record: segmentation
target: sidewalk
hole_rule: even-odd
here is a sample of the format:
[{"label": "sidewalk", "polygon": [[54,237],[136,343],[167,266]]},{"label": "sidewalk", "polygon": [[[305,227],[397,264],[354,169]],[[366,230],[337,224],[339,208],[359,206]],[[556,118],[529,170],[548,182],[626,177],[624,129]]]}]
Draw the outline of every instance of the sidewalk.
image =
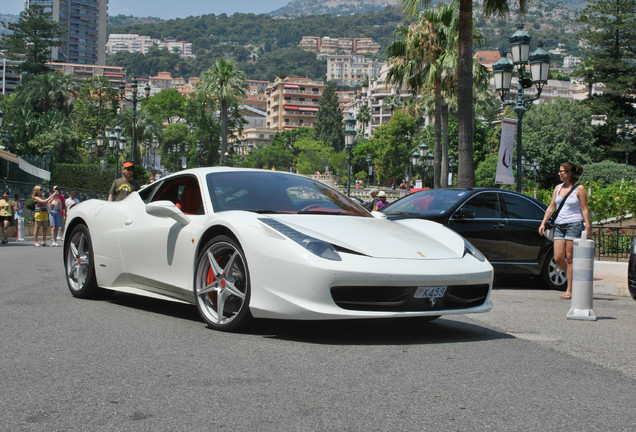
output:
[{"label": "sidewalk", "polygon": [[630,297],[627,283],[628,263],[624,262],[598,261],[594,261],[594,294],[601,294]]}]

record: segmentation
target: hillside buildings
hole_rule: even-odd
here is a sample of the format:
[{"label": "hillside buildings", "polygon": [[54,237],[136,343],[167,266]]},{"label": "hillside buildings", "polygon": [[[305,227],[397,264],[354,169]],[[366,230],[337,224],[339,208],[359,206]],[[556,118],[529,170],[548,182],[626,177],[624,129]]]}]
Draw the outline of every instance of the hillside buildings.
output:
[{"label": "hillside buildings", "polygon": [[179,56],[187,58],[194,58],[193,47],[192,43],[181,41],[171,37],[166,38],[162,40],[146,36],[135,34],[110,34],[106,46],[106,52],[111,55],[120,52],[128,52],[132,53],[136,52],[146,54],[153,47],[161,49],[165,48],[169,51],[179,54]]},{"label": "hillside buildings", "polygon": [[368,80],[376,80],[380,73],[381,68],[385,63],[373,60],[361,55],[329,55],[327,58],[327,80],[335,82],[338,86],[351,87],[358,86]]},{"label": "hillside buildings", "polygon": [[277,77],[274,83],[270,84],[266,89],[267,105],[267,119],[266,126],[276,131],[280,131],[292,129],[300,127],[311,127],[318,111],[319,102],[325,85],[321,83],[315,82],[307,78],[290,76],[281,79]]},{"label": "hillside buildings", "polygon": [[92,65],[105,65],[105,56],[107,13],[108,0],[25,0],[25,9],[35,5],[42,5],[45,11],[51,13],[53,21],[58,22],[65,31],[65,35],[61,38],[62,46],[51,48],[51,60],[59,62]]},{"label": "hillside buildings", "polygon": [[320,53],[334,53],[338,52],[349,53],[375,53],[379,52],[381,46],[371,38],[338,38],[307,36],[303,36],[299,45],[303,49]]}]

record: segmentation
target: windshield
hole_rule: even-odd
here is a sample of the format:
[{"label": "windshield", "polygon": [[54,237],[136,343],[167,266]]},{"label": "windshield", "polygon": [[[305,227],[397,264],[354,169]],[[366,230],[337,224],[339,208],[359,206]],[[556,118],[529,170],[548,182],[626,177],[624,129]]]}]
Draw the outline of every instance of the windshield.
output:
[{"label": "windshield", "polygon": [[211,173],[207,175],[207,183],[210,196],[215,212],[239,210],[261,213],[313,214],[350,215],[372,217],[365,209],[344,195],[322,183],[303,176],[273,171],[242,171]]},{"label": "windshield", "polygon": [[469,191],[452,189],[432,189],[415,193],[407,196],[395,202],[380,211],[388,215],[413,214],[432,216],[446,214],[458,201],[462,200]]}]

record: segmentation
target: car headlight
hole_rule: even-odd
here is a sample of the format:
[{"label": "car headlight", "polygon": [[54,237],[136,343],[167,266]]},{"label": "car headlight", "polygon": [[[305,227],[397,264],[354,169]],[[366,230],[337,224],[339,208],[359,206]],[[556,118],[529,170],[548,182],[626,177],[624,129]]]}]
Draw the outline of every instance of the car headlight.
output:
[{"label": "car headlight", "polygon": [[326,242],[302,233],[276,220],[268,218],[259,218],[260,221],[297,243],[312,253],[322,258],[335,261],[341,261],[341,258],[334,246]]},{"label": "car headlight", "polygon": [[464,255],[467,253],[471,254],[473,256],[480,261],[485,262],[486,260],[485,256],[475,247],[471,244],[468,240],[464,239],[465,246],[465,250]]}]

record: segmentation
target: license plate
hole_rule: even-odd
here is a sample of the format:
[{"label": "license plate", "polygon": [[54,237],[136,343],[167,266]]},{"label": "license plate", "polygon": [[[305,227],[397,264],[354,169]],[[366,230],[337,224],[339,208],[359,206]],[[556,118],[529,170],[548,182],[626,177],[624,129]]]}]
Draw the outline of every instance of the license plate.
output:
[{"label": "license plate", "polygon": [[416,292],[415,290],[414,298],[424,298],[431,299],[440,298],[444,296],[447,286],[429,286],[427,287],[417,287]]}]

